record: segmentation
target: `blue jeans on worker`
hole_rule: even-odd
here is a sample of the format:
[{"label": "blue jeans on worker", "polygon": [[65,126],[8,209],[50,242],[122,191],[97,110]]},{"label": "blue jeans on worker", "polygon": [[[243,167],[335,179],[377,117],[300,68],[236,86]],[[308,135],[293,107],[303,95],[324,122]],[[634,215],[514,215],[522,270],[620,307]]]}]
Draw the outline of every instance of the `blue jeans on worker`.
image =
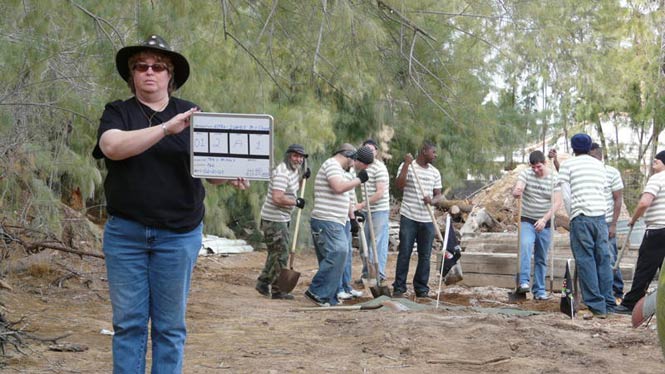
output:
[{"label": "blue jeans on worker", "polygon": [[342,277],[346,260],[348,249],[348,240],[345,232],[345,226],[339,223],[311,218],[311,231],[319,268],[312,281],[308,291],[322,301],[335,305],[339,302],[336,296],[340,281]]},{"label": "blue jeans on worker", "polygon": [[111,215],[105,225],[103,244],[113,316],[113,373],[145,373],[149,319],[152,344],[152,373],[182,373],[186,333],[185,314],[192,273],[202,242],[202,223],[192,231],[182,233],[146,226],[140,223]]},{"label": "blue jeans on worker", "polygon": [[[389,211],[372,211],[372,224],[373,226],[377,244],[376,245],[378,249],[377,253],[379,265],[379,276],[383,279],[387,279],[385,268],[387,262],[389,241]],[[372,250],[374,250],[371,238],[370,228],[368,223],[366,223],[364,236],[365,235],[368,246]],[[362,271],[363,277],[366,278],[368,273],[366,264],[364,262]],[[371,257],[372,264],[374,261],[373,257]]]},{"label": "blue jeans on worker", "polygon": [[521,221],[520,256],[520,265],[519,284],[529,284],[531,271],[531,257],[533,251],[534,265],[534,274],[533,283],[531,288],[533,296],[543,296],[546,294],[545,287],[545,282],[547,270],[547,257],[552,237],[551,229],[548,227],[539,232],[537,232],[533,223]]},{"label": "blue jeans on worker", "polygon": [[423,295],[429,293],[429,288],[428,284],[430,269],[430,258],[433,240],[435,235],[434,226],[432,222],[420,222],[412,220],[402,215],[400,219],[399,246],[398,258],[397,258],[395,279],[393,285],[394,291],[403,293],[406,292],[406,282],[414,243],[417,243],[418,260],[416,270],[413,279],[413,287],[417,295]]},{"label": "blue jeans on worker", "polygon": [[346,292],[350,292],[352,289],[351,280],[352,282],[352,240],[351,225],[350,221],[347,221],[345,227],[345,233],[348,243],[348,248],[347,255],[342,276],[338,289],[338,293],[343,291]]},{"label": "blue jeans on worker", "polygon": [[608,228],[604,216],[589,217],[582,215],[578,215],[570,221],[570,239],[571,247],[575,260],[583,301],[592,312],[598,314],[604,314],[614,311],[615,303],[612,291],[613,278],[611,264],[611,258],[608,237]]},{"label": "blue jeans on worker", "polygon": [[[619,268],[615,271],[613,271],[613,285],[612,289],[615,298],[619,298],[623,299],[624,295],[624,283],[622,278],[621,269]],[[611,257],[611,261],[612,267],[618,258],[618,252],[617,241],[616,236],[609,239],[610,253]],[[609,230],[610,223],[607,223],[608,229]]]}]

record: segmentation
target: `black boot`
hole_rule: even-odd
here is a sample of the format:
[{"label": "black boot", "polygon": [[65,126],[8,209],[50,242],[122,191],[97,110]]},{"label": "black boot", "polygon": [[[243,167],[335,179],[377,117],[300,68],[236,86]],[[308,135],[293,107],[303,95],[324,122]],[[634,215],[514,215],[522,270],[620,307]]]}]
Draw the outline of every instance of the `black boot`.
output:
[{"label": "black boot", "polygon": [[272,294],[272,299],[289,300],[293,300],[294,298],[294,296],[288,293],[282,292],[277,292]]},{"label": "black boot", "polygon": [[261,282],[257,282],[255,288],[260,294],[266,296],[270,296],[270,292],[269,285],[265,283]]}]

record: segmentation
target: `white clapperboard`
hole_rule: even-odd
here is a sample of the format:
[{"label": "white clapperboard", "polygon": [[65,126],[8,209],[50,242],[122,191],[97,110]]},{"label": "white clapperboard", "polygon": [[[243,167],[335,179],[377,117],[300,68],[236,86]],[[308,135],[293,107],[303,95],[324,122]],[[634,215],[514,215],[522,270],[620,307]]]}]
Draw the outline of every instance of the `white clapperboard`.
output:
[{"label": "white clapperboard", "polygon": [[218,178],[227,179],[244,178],[250,180],[270,180],[272,170],[273,128],[273,117],[269,115],[257,114],[240,114],[196,112],[192,114],[190,127],[191,147],[190,158],[192,176],[196,178]]}]

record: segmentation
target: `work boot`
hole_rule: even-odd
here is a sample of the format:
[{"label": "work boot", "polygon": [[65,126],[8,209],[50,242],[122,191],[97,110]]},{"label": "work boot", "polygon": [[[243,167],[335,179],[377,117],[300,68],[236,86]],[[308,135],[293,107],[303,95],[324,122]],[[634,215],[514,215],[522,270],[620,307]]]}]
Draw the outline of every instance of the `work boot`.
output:
[{"label": "work boot", "polygon": [[288,293],[282,292],[275,292],[277,293],[273,293],[271,298],[273,299],[286,300],[293,300],[294,298],[294,296]]},{"label": "work boot", "polygon": [[614,313],[618,314],[631,315],[633,310],[623,305],[617,305],[614,310]]},{"label": "work boot", "polygon": [[405,291],[401,291],[401,290],[394,289],[393,292],[392,297],[395,298],[406,298],[407,296]]},{"label": "work boot", "polygon": [[322,300],[312,293],[308,290],[306,290],[304,294],[306,298],[307,299],[312,302],[318,306],[323,307],[329,307],[330,303],[322,301]]},{"label": "work boot", "polygon": [[269,285],[265,283],[261,282],[257,282],[255,288],[261,295],[266,296],[270,296],[270,292]]}]

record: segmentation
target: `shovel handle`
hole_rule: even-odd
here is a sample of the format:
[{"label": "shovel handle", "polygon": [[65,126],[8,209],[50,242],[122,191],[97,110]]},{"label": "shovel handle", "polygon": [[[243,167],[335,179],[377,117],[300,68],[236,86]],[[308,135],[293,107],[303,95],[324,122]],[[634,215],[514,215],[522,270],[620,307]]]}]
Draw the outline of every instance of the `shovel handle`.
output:
[{"label": "shovel handle", "polygon": [[[443,244],[444,240],[441,233],[432,208],[429,204],[425,204],[430,216],[434,226],[436,235],[438,240]],[[423,188],[418,175],[416,171],[415,167],[412,162],[411,167],[412,171],[415,177],[416,182],[420,191],[424,199],[425,193]]]},{"label": "shovel handle", "polygon": [[518,207],[517,222],[517,253],[516,276],[515,275],[516,282],[516,289],[519,288],[519,275],[520,271],[521,253],[521,228],[522,206],[522,200],[521,196],[517,198]]},{"label": "shovel handle", "polygon": [[629,242],[630,242],[630,236],[631,236],[634,225],[629,227],[629,230],[626,236],[622,245],[621,251],[619,253],[616,261],[612,268],[614,272],[615,271],[619,268],[621,260],[627,247]]},{"label": "shovel handle", "polygon": [[359,223],[361,233],[359,233],[360,241],[362,249],[363,255],[367,264],[369,278],[376,278],[377,274],[376,275],[376,270],[371,261],[369,257],[368,244],[365,237],[364,230],[364,223]]},{"label": "shovel handle", "polygon": [[[298,209],[297,215],[296,216],[296,220],[294,234],[291,247],[289,258],[289,268],[293,271],[293,265],[298,236],[301,216],[302,214],[302,209]],[[300,198],[304,197],[307,178],[304,178],[301,183],[300,190]]]},{"label": "shovel handle", "polygon": [[372,213],[369,198],[367,186],[366,184],[363,184],[363,188],[365,199],[367,206],[369,228],[371,241],[372,241],[372,249],[373,254],[374,262],[377,284],[379,284],[380,277],[379,270],[378,257],[375,234],[372,219]]}]

